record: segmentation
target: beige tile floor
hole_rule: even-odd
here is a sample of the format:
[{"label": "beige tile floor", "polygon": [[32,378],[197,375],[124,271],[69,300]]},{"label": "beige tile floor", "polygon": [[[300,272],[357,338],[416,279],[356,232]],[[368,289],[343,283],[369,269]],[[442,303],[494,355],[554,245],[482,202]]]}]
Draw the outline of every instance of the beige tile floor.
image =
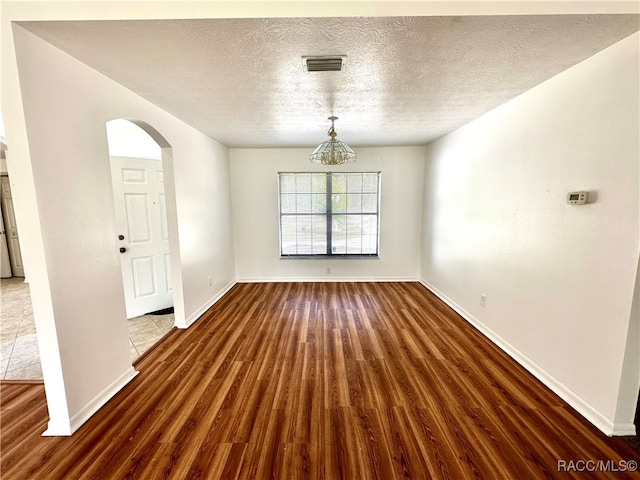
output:
[{"label": "beige tile floor", "polygon": [[[42,374],[38,346],[28,285],[19,277],[0,280],[0,379],[7,380],[42,380]],[[150,315],[134,318],[128,321],[130,350],[132,361],[136,359],[163,337],[174,326],[174,314],[166,315]]]}]

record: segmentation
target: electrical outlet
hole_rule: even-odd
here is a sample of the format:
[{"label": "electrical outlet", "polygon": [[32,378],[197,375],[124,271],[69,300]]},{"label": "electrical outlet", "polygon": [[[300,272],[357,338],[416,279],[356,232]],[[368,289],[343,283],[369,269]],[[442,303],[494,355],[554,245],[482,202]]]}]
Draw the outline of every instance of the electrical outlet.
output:
[{"label": "electrical outlet", "polygon": [[485,307],[486,302],[486,298],[487,298],[485,294],[481,294],[480,297],[480,305],[483,307]]},{"label": "electrical outlet", "polygon": [[209,285],[211,287],[213,282],[212,281],[212,277],[208,277]]},{"label": "electrical outlet", "polygon": [[331,274],[331,267],[326,267],[326,274]]}]

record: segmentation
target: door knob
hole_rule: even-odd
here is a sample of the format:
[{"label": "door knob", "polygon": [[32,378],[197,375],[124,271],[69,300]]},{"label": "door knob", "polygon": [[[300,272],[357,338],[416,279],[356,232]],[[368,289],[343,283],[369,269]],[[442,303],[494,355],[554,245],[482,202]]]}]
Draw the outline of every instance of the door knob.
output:
[{"label": "door knob", "polygon": [[118,239],[120,240],[124,240],[125,236],[124,238],[124,235],[118,235]]},{"label": "door knob", "polygon": [[120,247],[119,249],[120,253],[124,253],[126,252],[126,248],[124,247]]}]

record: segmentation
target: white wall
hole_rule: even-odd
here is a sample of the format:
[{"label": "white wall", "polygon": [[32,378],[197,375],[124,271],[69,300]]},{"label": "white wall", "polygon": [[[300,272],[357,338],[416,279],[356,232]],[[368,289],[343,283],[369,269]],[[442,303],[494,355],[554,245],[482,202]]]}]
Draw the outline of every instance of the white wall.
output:
[{"label": "white wall", "polygon": [[[352,279],[363,280],[385,279],[390,280],[410,279],[417,280],[419,276],[422,183],[425,147],[354,148],[359,157],[355,163],[330,168],[310,163],[308,157],[313,149],[234,149],[230,150],[231,164],[233,225],[235,234],[236,268],[238,281],[303,280],[323,280],[328,281]],[[327,259],[318,260],[279,259],[277,171],[327,171],[381,171],[380,254],[378,259]],[[326,274],[326,267],[331,267],[331,275]]]},{"label": "white wall", "polygon": [[0,141],[5,142],[6,136],[6,131],[4,121],[4,116],[2,112],[2,106],[0,103]]},{"label": "white wall", "polygon": [[[172,147],[165,163],[169,162],[167,185],[168,216],[175,233],[172,250],[173,282],[177,282],[176,323],[185,326],[191,322],[234,282],[233,247],[231,238],[228,152],[226,148],[18,26],[14,26],[17,64],[28,145],[19,134],[12,137],[12,155],[8,162],[9,172],[16,185],[16,206],[26,265],[28,271],[50,415],[49,434],[69,434],[135,374],[131,366],[115,226],[107,141],[106,122],[115,118],[138,119],[154,127]],[[15,99],[10,104],[12,113],[7,122],[8,129],[20,132],[21,110]]]},{"label": "white wall", "polygon": [[637,266],[637,271],[626,344],[624,355],[624,360],[620,384],[620,389],[618,399],[618,406],[616,412],[616,424],[621,425],[627,425],[626,434],[634,434],[634,429],[630,427],[634,420],[636,405],[639,400],[640,370],[640,257],[639,255]]},{"label": "white wall", "polygon": [[[427,154],[422,264],[422,277],[426,282],[493,337],[606,433],[628,429],[627,421],[614,425],[639,251],[639,95],[638,52],[639,34],[635,34],[430,145]],[[589,190],[596,196],[594,203],[582,206],[565,205],[565,193],[575,190]],[[481,292],[487,295],[486,308],[479,305]]]}]

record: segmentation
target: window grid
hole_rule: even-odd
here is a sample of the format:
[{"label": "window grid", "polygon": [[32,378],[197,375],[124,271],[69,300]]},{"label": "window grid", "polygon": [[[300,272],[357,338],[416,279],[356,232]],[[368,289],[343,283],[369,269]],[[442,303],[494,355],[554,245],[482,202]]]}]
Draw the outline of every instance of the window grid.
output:
[{"label": "window grid", "polygon": [[317,173],[297,172],[279,172],[280,241],[281,257],[297,257],[347,256],[366,257],[378,256],[379,221],[379,194],[380,172]]}]

